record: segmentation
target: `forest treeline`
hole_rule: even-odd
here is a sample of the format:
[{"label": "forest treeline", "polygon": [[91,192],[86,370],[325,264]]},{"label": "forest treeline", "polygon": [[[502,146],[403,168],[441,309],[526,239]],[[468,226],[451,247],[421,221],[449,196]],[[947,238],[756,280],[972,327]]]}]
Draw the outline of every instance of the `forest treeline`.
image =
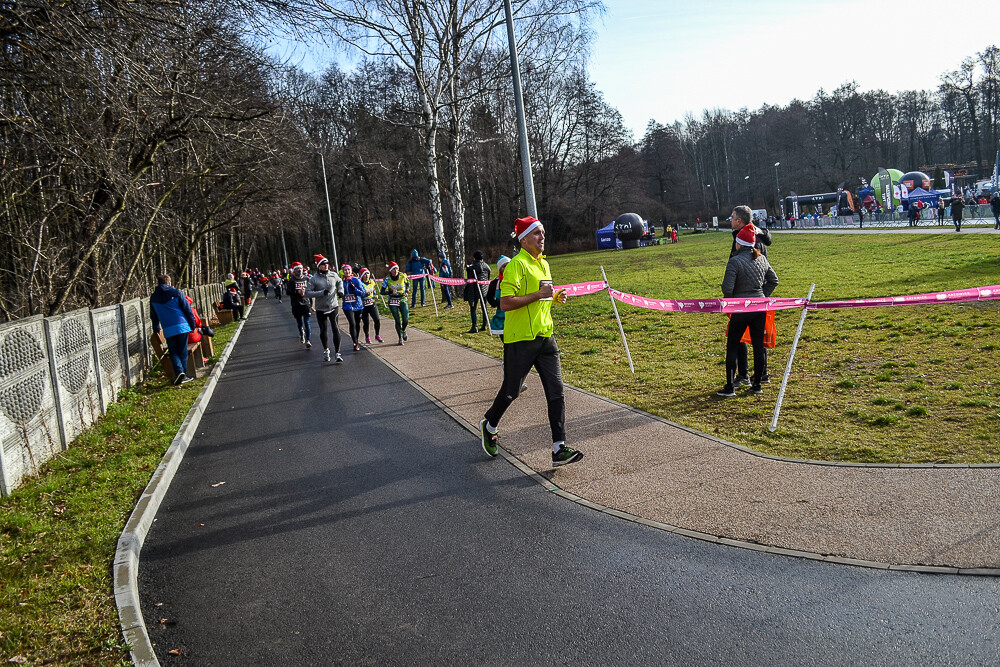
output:
[{"label": "forest treeline", "polygon": [[[502,2],[479,0],[130,0],[28,0],[0,3],[0,165],[0,318],[7,320],[111,303],[147,293],[157,274],[170,273],[181,286],[216,281],[225,271],[254,265],[264,269],[331,251],[331,218],[339,259],[377,267],[416,248],[428,257],[444,251],[457,267],[473,249],[509,249],[511,221],[525,212]],[[740,202],[775,210],[778,188],[806,193],[856,187],[881,166],[911,169],[929,165],[963,164],[988,175],[1000,134],[1000,48],[970,55],[929,91],[861,91],[855,82],[784,105],[735,110],[713,109],[668,125],[651,120],[642,137],[634,137],[587,75],[587,51],[594,21],[604,9],[597,0],[516,0],[513,6],[537,202],[554,252],[594,247],[594,229],[630,210],[658,223],[709,218]],[[265,47],[278,25],[282,38],[319,41],[361,57],[349,72],[335,64],[316,74],[276,60]]]}]

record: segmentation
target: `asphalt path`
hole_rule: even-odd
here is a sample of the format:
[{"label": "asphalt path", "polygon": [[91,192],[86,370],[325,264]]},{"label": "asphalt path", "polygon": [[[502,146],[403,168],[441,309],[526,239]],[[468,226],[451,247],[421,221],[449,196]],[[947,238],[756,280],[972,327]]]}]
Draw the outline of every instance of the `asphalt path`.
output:
[{"label": "asphalt path", "polygon": [[310,352],[298,345],[288,304],[258,301],[146,540],[139,566],[140,597],[146,624],[162,665],[644,665],[651,664],[994,665],[1000,662],[1000,580],[865,569],[766,554],[689,539],[599,513],[548,492],[501,458],[488,459],[473,436],[366,350],[354,355],[346,343],[344,365],[323,364],[318,339]]}]

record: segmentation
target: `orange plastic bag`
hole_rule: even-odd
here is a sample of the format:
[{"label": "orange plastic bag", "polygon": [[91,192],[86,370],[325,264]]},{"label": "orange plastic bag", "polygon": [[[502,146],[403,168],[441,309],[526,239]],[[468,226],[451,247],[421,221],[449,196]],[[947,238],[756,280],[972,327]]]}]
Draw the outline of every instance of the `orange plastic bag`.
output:
[{"label": "orange plastic bag", "polygon": [[[776,338],[775,311],[766,311],[764,338],[764,347],[768,349],[772,349],[776,347]],[[740,342],[747,344],[751,344],[751,337],[748,327],[744,332]],[[726,334],[728,337],[728,324]]]}]

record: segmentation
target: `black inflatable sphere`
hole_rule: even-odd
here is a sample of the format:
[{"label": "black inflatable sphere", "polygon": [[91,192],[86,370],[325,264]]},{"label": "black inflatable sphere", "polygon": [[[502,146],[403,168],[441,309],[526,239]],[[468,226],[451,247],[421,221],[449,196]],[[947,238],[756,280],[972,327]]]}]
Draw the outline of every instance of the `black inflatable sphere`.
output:
[{"label": "black inflatable sphere", "polygon": [[912,171],[903,175],[899,180],[900,184],[906,186],[908,192],[913,190],[919,187],[925,190],[931,190],[931,178],[925,173],[917,171]]},{"label": "black inflatable sphere", "polygon": [[622,243],[623,249],[635,248],[639,248],[639,242],[645,230],[642,219],[638,214],[632,213],[626,213],[618,217],[615,221],[614,226],[614,230],[617,237]]}]

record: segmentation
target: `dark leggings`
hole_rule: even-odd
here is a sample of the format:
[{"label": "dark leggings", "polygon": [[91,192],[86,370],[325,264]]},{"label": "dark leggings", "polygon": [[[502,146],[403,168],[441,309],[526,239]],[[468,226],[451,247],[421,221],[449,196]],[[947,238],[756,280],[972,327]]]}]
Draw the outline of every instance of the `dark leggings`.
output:
[{"label": "dark leggings", "polygon": [[332,332],[334,347],[333,349],[334,353],[339,353],[341,346],[341,333],[339,329],[339,308],[336,308],[331,311],[326,313],[317,311],[317,325],[319,329],[321,341],[324,349],[329,349],[326,322],[329,321]]},{"label": "dark leggings", "polygon": [[380,317],[377,305],[373,303],[372,305],[365,306],[362,312],[363,316],[363,327],[365,336],[369,337],[369,317],[374,321],[374,331],[376,336],[380,336]]},{"label": "dark leggings", "polygon": [[389,308],[395,322],[395,326],[397,334],[402,341],[402,336],[408,324],[409,312],[405,296],[397,307],[390,304]]},{"label": "dark leggings", "polygon": [[350,336],[354,345],[358,344],[361,325],[362,310],[345,310],[344,312],[348,320]]},{"label": "dark leggings", "polygon": [[728,328],[726,362],[726,384],[731,386],[738,371],[738,362],[741,350],[746,354],[745,344],[741,343],[741,339],[745,331],[749,328],[754,356],[754,372],[750,382],[754,385],[760,385],[760,379],[766,372],[766,365],[767,361],[763,343],[766,318],[766,312],[738,313],[732,315]]},{"label": "dark leggings", "polygon": [[[470,308],[470,312],[472,324],[472,328],[477,328],[477,314],[479,311],[479,301],[469,301]],[[485,323],[483,327],[488,326],[488,323]]]},{"label": "dark leggings", "polygon": [[498,426],[500,420],[513,401],[518,396],[525,377],[533,366],[538,372],[544,391],[553,442],[565,441],[565,403],[559,352],[553,337],[538,337],[532,340],[504,344],[503,371],[503,383],[492,405],[485,415],[491,425]]}]

